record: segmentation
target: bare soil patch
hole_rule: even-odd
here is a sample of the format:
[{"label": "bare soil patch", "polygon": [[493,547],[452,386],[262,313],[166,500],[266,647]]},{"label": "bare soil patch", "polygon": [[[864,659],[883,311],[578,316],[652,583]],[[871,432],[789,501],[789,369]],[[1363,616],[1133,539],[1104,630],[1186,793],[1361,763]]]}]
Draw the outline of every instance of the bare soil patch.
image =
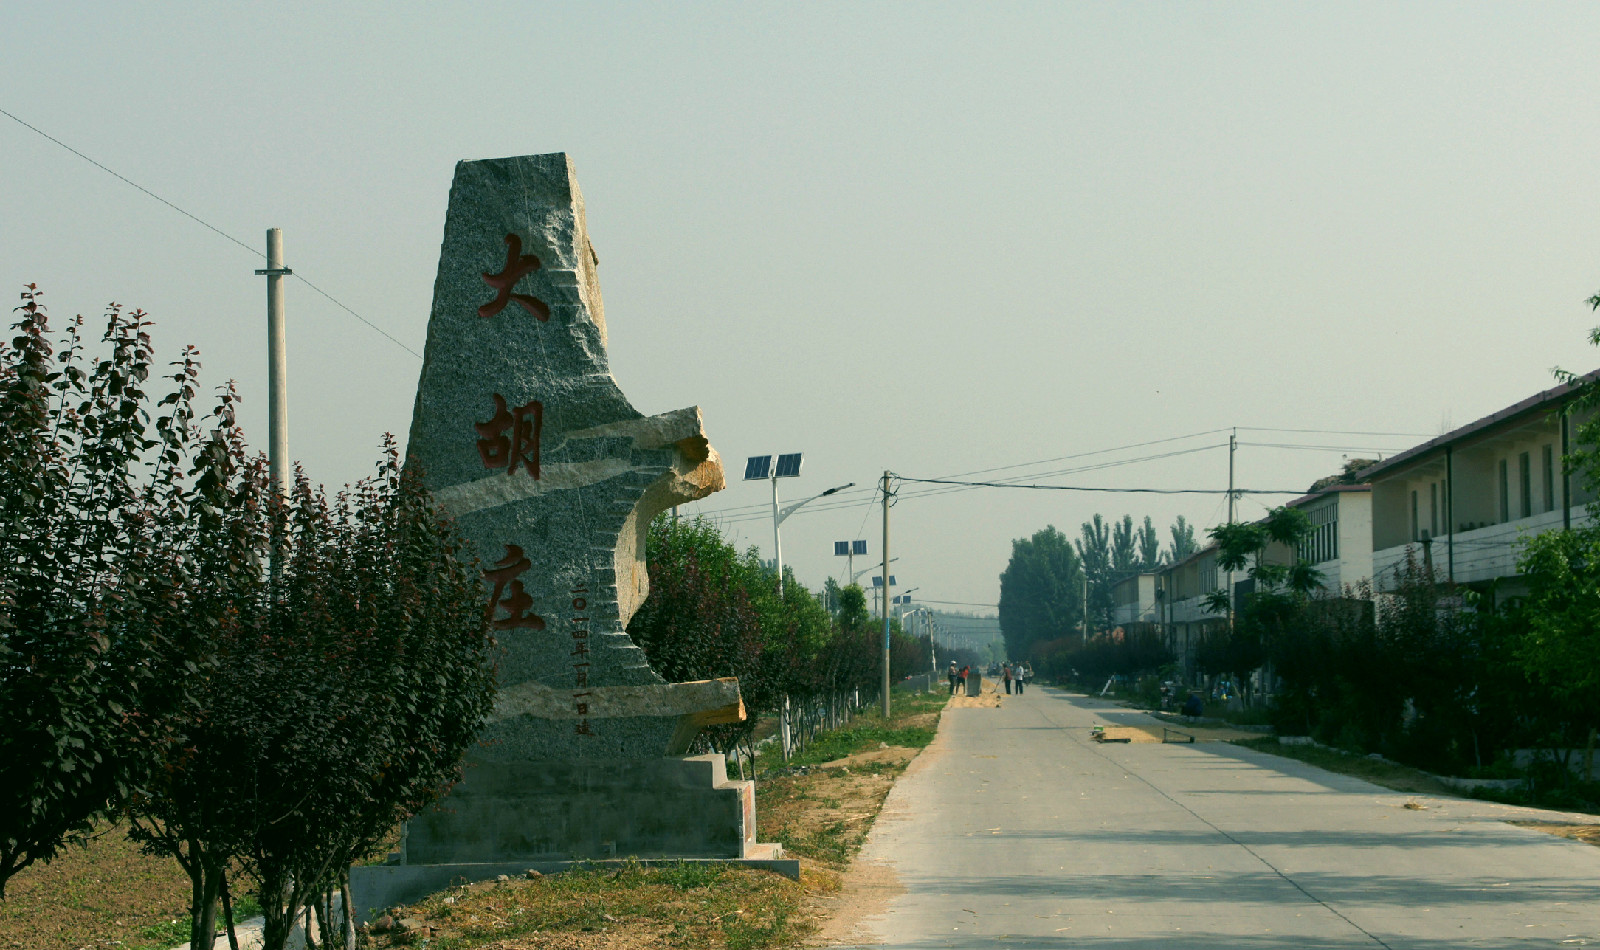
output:
[{"label": "bare soil patch", "polygon": [[1600,825],[1586,824],[1561,824],[1549,822],[1529,821],[1512,821],[1511,824],[1521,827],[1532,828],[1553,835],[1594,845],[1600,847]]},{"label": "bare soil patch", "polygon": [[946,708],[1000,708],[1004,694],[1000,692],[998,685],[986,679],[982,685],[980,694],[976,696],[970,696],[959,693],[950,698]]},{"label": "bare soil patch", "polygon": [[1220,726],[1199,725],[1165,726],[1160,725],[1142,726],[1113,726],[1107,725],[1104,732],[1108,739],[1120,739],[1125,738],[1134,743],[1187,742],[1186,736],[1193,736],[1196,742],[1232,741],[1260,738],[1260,733]]}]

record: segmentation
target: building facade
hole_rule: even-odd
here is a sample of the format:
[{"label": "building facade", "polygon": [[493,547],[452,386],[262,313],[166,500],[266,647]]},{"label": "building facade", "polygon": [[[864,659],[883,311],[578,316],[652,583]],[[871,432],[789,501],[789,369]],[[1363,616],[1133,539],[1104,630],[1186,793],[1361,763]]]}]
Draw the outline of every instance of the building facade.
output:
[{"label": "building facade", "polygon": [[1526,590],[1515,567],[1522,540],[1542,532],[1586,523],[1593,495],[1563,471],[1562,458],[1571,448],[1573,433],[1584,417],[1573,418],[1562,411],[1574,395],[1574,386],[1562,384],[1370,467],[1362,475],[1372,486],[1373,587],[1379,592],[1393,588],[1408,558],[1431,565],[1437,579],[1494,591],[1500,596],[1516,596]]}]

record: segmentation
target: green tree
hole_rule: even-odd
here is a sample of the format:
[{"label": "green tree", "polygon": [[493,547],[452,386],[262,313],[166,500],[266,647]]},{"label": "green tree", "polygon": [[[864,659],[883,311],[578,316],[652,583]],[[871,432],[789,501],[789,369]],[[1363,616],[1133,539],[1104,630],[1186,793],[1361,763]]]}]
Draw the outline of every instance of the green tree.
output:
[{"label": "green tree", "polygon": [[[1278,507],[1259,522],[1222,524],[1208,532],[1218,547],[1217,568],[1230,572],[1244,570],[1252,583],[1235,618],[1233,592],[1221,588],[1207,596],[1207,607],[1216,613],[1229,615],[1233,621],[1228,628],[1211,632],[1203,638],[1196,659],[1208,672],[1234,674],[1248,694],[1250,675],[1266,661],[1270,647],[1277,640],[1290,635],[1305,599],[1321,585],[1321,573],[1298,558],[1299,544],[1312,530],[1308,517],[1298,509]],[[1267,557],[1273,544],[1290,551],[1288,563],[1275,562]]]},{"label": "green tree", "polygon": [[[418,471],[402,471],[393,441],[388,441],[376,475],[330,499],[299,472],[287,500],[270,487],[262,459],[249,457],[235,427],[212,443],[226,460],[225,477],[211,483],[187,561],[187,622],[208,633],[220,661],[197,681],[198,708],[177,723],[161,774],[132,806],[134,836],[151,850],[175,856],[194,881],[193,946],[211,947],[216,899],[229,908],[226,872],[235,861],[257,882],[267,950],[282,948],[297,917],[308,904],[317,908],[325,946],[354,944],[354,921],[333,912],[337,893],[348,908],[348,868],[384,845],[397,825],[434,800],[457,778],[460,761],[492,705],[494,674],[480,571],[464,556],[462,540],[432,506]],[[269,576],[261,555],[270,549],[278,564]]]},{"label": "green tree", "polygon": [[[1591,764],[1600,710],[1600,667],[1594,664],[1600,656],[1600,501],[1589,504],[1590,522],[1567,530],[1546,532],[1526,540],[1517,567],[1527,579],[1529,593],[1521,605],[1520,615],[1526,622],[1526,634],[1517,652],[1526,672],[1577,713],[1585,734],[1586,762]],[[1563,458],[1566,473],[1577,475],[1590,491],[1600,491],[1600,412],[1600,379],[1557,369],[1556,377],[1574,388],[1574,396],[1562,410],[1570,416],[1588,417],[1577,426],[1574,448]],[[1590,330],[1590,342],[1600,347],[1600,326]],[[1588,301],[1592,309],[1600,309],[1599,293]]]},{"label": "green tree", "polygon": [[1114,581],[1139,569],[1139,561],[1135,527],[1131,515],[1125,515],[1121,521],[1113,523],[1111,554],[1111,563]]},{"label": "green tree", "polygon": [[1170,528],[1171,540],[1165,554],[1167,564],[1175,564],[1193,555],[1198,549],[1193,526],[1187,522],[1183,515],[1178,515]]},{"label": "green tree", "polygon": [[[36,861],[49,861],[64,844],[81,837],[148,781],[157,763],[155,751],[165,712],[188,702],[188,682],[158,684],[153,673],[173,647],[167,628],[149,622],[145,611],[174,603],[172,562],[159,548],[164,527],[182,519],[191,496],[170,477],[190,459],[195,362],[189,350],[173,375],[174,387],[155,407],[146,391],[154,361],[145,313],[109,306],[102,339],[107,352],[93,356],[83,338],[81,316],[53,338],[38,288],[28,284],[9,345],[0,342],[0,680],[0,862],[0,896],[9,877]],[[185,655],[181,662],[197,668],[206,658]]]},{"label": "green tree", "polygon": [[1091,522],[1082,523],[1080,539],[1075,543],[1089,581],[1089,612],[1091,625],[1099,630],[1110,627],[1114,606],[1111,588],[1113,567],[1109,527],[1100,514],[1095,514]]},{"label": "green tree", "polygon": [[1138,552],[1138,569],[1142,572],[1155,571],[1161,564],[1160,540],[1151,518],[1146,516],[1136,534],[1136,545]]},{"label": "green tree", "polygon": [[1027,657],[1034,644],[1064,636],[1082,617],[1082,567],[1068,538],[1053,526],[1047,526],[1026,539],[1014,539],[1011,558],[1000,576],[999,621],[1008,654],[1015,658]]}]

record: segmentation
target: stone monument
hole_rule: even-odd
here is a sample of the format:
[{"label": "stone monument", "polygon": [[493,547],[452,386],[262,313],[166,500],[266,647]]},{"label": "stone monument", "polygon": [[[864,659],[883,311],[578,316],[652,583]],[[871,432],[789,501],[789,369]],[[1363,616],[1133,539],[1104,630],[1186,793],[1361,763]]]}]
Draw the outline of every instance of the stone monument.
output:
[{"label": "stone monument", "polygon": [[483,566],[486,610],[501,645],[498,701],[458,784],[442,801],[407,824],[399,854],[385,867],[353,869],[352,884],[358,909],[408,900],[458,877],[477,879],[575,861],[621,858],[743,860],[793,872],[778,846],[755,843],[753,784],[728,781],[722,756],[683,756],[702,727],[745,718],[736,679],[665,683],[626,634],[626,625],[648,593],[643,545],[654,515],[724,488],[723,470],[695,407],[646,417],[632,407],[609,373],[596,253],[587,234],[583,199],[565,153],[458,163],[452,188],[408,450],[439,504],[454,518]]}]

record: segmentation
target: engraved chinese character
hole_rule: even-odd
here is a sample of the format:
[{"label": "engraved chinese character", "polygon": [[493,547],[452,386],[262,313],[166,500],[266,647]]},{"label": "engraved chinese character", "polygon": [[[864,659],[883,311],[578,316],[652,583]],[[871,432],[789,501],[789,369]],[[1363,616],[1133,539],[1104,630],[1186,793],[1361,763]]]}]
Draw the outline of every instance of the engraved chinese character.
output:
[{"label": "engraved chinese character", "polygon": [[591,729],[588,720],[580,720],[576,725],[576,735],[582,735],[593,736],[594,734]]},{"label": "engraved chinese character", "polygon": [[506,468],[508,474],[514,472],[520,463],[535,480],[540,479],[540,443],[542,431],[542,402],[535,400],[511,410],[501,395],[493,394],[495,413],[488,422],[473,424],[480,436],[476,445],[486,468]]},{"label": "engraved chinese character", "polygon": [[[532,566],[518,545],[506,545],[506,556],[492,568],[484,570],[484,575],[494,584],[488,607],[488,615],[492,628],[498,630],[524,629],[543,630],[546,626],[544,620],[530,611],[533,601],[531,596],[526,593],[522,582],[515,578]],[[507,615],[503,617],[495,616],[503,608]]]},{"label": "engraved chinese character", "polygon": [[514,234],[507,234],[504,240],[508,247],[506,265],[499,274],[482,273],[483,281],[498,292],[491,302],[478,307],[480,317],[489,318],[501,312],[509,301],[515,301],[542,322],[548,322],[550,310],[545,303],[530,295],[513,293],[512,289],[521,278],[540,268],[541,263],[535,255],[521,255],[521,238]]}]

